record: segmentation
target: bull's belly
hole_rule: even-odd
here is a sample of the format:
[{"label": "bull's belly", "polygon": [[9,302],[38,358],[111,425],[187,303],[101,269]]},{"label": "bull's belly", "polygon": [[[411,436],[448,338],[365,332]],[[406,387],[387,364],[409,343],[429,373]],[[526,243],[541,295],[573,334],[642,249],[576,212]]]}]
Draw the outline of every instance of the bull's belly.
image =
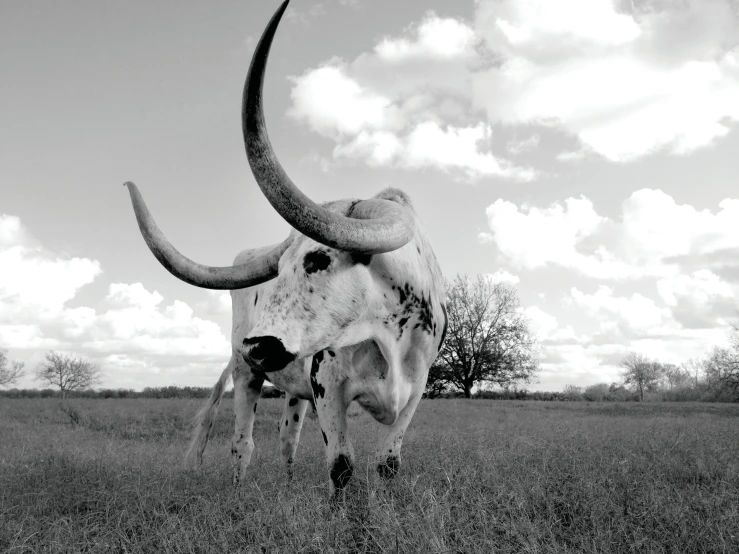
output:
[{"label": "bull's belly", "polygon": [[274,385],[292,396],[307,400],[313,399],[309,376],[309,371],[305,368],[306,360],[301,360],[292,363],[282,370],[265,374],[265,379]]}]

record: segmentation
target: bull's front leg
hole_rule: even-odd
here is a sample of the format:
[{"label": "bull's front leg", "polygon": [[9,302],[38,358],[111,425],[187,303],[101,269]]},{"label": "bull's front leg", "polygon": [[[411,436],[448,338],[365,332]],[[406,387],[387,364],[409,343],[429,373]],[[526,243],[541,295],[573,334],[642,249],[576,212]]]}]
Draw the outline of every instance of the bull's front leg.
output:
[{"label": "bull's front leg", "polygon": [[339,358],[334,351],[329,349],[318,353],[313,357],[310,373],[310,381],[323,438],[326,448],[326,456],[331,483],[331,499],[337,499],[348,483],[353,473],[353,450],[348,438],[347,425],[347,413],[348,403],[344,397],[345,379]]},{"label": "bull's front leg", "polygon": [[300,435],[306,412],[310,402],[306,400],[302,400],[289,394],[286,394],[284,410],[280,422],[280,447],[282,459],[286,466],[289,480],[293,475],[293,470],[292,466],[294,461],[299,442]]},{"label": "bull's front leg", "polygon": [[384,438],[380,441],[376,454],[377,470],[380,477],[387,479],[391,479],[396,476],[400,469],[401,461],[401,448],[404,435],[411,420],[422,397],[423,388],[413,396],[409,400],[405,407],[402,409],[394,423],[386,428],[385,434]]},{"label": "bull's front leg", "polygon": [[241,364],[233,371],[235,427],[231,449],[233,469],[233,482],[235,486],[243,481],[254,450],[253,427],[258,400],[260,396],[262,385],[264,381],[261,377],[254,376],[248,366]]}]

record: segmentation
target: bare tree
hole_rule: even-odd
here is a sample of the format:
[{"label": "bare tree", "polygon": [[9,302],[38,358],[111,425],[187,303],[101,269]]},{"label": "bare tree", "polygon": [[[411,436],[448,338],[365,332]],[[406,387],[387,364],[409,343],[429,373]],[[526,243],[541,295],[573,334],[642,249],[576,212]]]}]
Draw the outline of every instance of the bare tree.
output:
[{"label": "bare tree", "polygon": [[24,363],[12,361],[7,357],[7,350],[0,350],[0,387],[9,386],[18,381],[24,374]]},{"label": "bare tree", "polygon": [[728,397],[734,401],[739,401],[739,340],[732,339],[733,343],[731,348],[715,347],[703,362],[703,368],[705,373],[706,381],[709,387],[718,392],[719,396],[724,396]]},{"label": "bare tree", "polygon": [[468,399],[475,385],[486,383],[508,386],[517,382],[528,382],[538,368],[537,343],[528,326],[528,321],[521,309],[515,289],[508,285],[493,282],[481,276],[474,281],[458,275],[454,282],[447,284],[447,307],[448,323],[446,339],[435,363],[430,370],[427,388],[429,392],[438,392],[439,388],[449,387],[462,391]]},{"label": "bare tree", "polygon": [[701,373],[704,373],[704,360],[697,358],[692,358],[682,364],[682,367],[692,382],[693,389],[699,386]]},{"label": "bare tree", "polygon": [[99,367],[88,361],[72,356],[51,351],[46,354],[45,361],[37,366],[35,373],[37,379],[60,389],[62,397],[64,399],[69,391],[82,390],[90,388],[100,382],[101,373]]},{"label": "bare tree", "polygon": [[682,387],[689,383],[691,379],[691,376],[687,369],[673,364],[663,364],[662,370],[663,368],[662,374],[664,381],[667,386],[668,390],[672,390],[676,388]]},{"label": "bare tree", "polygon": [[662,375],[662,366],[658,362],[654,361],[639,353],[631,352],[624,357],[621,364],[624,369],[622,375],[624,379],[624,384],[634,386],[639,393],[640,401],[644,401],[644,394],[645,390],[653,390],[658,385]]}]

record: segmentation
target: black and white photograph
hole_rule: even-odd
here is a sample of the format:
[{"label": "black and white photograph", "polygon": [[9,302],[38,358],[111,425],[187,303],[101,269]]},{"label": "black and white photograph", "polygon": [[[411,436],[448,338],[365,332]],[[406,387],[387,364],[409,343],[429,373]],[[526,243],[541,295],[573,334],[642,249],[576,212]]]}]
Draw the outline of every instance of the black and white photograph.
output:
[{"label": "black and white photograph", "polygon": [[401,553],[654,554],[739,553],[739,0],[234,0],[198,1],[1,0],[0,5],[0,553]]}]

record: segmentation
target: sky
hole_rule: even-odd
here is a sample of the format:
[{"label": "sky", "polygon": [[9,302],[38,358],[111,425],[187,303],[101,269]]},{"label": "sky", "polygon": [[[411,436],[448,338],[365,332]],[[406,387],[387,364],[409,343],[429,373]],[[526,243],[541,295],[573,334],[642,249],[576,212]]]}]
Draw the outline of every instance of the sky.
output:
[{"label": "sky", "polygon": [[[289,175],[313,201],[369,197],[388,185],[402,188],[411,196],[446,276],[483,274],[515,286],[540,343],[541,371],[529,389],[552,390],[619,380],[621,359],[630,350],[676,365],[727,343],[726,332],[736,318],[739,264],[739,0],[423,0],[292,0],[274,41],[265,80],[265,112],[271,141]],[[0,32],[0,347],[32,370],[51,349],[86,357],[101,365],[104,387],[212,386],[230,356],[230,295],[189,286],[173,277],[156,261],[141,238],[123,181],[134,180],[167,238],[187,256],[203,264],[228,265],[240,250],[282,241],[289,229],[259,192],[244,155],[240,117],[241,91],[253,48],[278,2],[165,0],[118,2],[4,2]],[[40,385],[29,376],[19,386]]]}]

